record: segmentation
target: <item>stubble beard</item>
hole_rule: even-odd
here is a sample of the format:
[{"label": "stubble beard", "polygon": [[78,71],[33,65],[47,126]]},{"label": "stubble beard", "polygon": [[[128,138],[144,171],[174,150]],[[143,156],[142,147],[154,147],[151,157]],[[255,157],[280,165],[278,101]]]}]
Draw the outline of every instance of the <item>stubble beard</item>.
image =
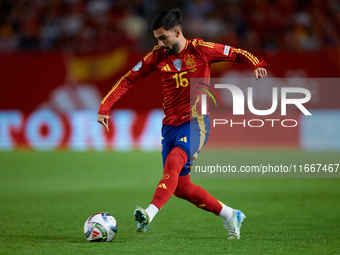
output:
[{"label": "stubble beard", "polygon": [[169,55],[173,55],[177,53],[179,49],[179,43],[177,42],[178,43],[174,43],[172,47],[173,48],[167,48],[166,50],[166,54]]}]

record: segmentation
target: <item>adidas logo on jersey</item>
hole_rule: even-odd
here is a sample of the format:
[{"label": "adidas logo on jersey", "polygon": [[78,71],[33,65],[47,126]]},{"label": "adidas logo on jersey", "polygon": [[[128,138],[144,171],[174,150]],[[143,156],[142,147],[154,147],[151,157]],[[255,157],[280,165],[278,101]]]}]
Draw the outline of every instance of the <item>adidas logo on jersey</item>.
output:
[{"label": "adidas logo on jersey", "polygon": [[171,71],[171,70],[168,64],[167,64],[160,70],[165,71]]},{"label": "adidas logo on jersey", "polygon": [[180,139],[177,141],[181,141],[187,143],[187,137],[184,137]]}]

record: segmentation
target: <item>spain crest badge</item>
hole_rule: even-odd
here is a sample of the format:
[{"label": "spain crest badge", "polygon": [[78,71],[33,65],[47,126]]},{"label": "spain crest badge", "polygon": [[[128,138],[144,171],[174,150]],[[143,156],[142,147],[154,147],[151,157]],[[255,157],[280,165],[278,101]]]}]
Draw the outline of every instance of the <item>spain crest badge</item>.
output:
[{"label": "spain crest badge", "polygon": [[195,59],[193,55],[191,55],[187,54],[184,58],[184,61],[188,69],[191,69],[195,67],[196,65]]}]

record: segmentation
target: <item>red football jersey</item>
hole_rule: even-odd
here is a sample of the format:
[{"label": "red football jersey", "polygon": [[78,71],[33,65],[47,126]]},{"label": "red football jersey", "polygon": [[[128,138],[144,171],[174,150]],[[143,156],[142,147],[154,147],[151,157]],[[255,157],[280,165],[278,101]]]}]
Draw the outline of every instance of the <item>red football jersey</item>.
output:
[{"label": "red football jersey", "polygon": [[233,47],[210,42],[205,42],[201,39],[186,40],[186,46],[179,54],[171,55],[167,55],[164,50],[157,46],[150,52],[132,69],[123,76],[113,87],[101,102],[98,114],[108,115],[112,106],[132,85],[152,72],[157,71],[160,75],[162,80],[164,100],[164,115],[163,124],[175,126],[189,120],[191,115],[190,108],[195,109],[190,106],[190,78],[210,78],[210,64],[215,62],[224,61],[231,61],[245,64],[254,70],[259,67],[267,67],[266,63],[245,50],[233,48]]}]

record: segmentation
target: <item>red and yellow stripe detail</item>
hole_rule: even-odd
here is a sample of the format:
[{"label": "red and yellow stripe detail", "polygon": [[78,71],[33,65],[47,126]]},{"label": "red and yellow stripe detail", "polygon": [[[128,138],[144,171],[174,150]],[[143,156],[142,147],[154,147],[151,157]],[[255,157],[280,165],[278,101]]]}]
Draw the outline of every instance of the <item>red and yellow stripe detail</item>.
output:
[{"label": "red and yellow stripe detail", "polygon": [[246,50],[238,49],[233,49],[232,51],[234,54],[234,52],[238,54],[242,54],[243,55],[247,58],[252,62],[254,66],[258,64],[259,64],[259,62],[258,58],[253,55],[247,51]]},{"label": "red and yellow stripe detail", "polygon": [[211,48],[214,48],[214,43],[210,42],[206,42],[199,40],[194,39],[192,42],[192,45],[196,47],[197,46],[203,46]]},{"label": "red and yellow stripe detail", "polygon": [[112,88],[101,102],[101,104],[105,104],[104,103],[108,97],[109,97],[111,93],[113,93],[122,81],[125,78],[129,76],[129,75],[133,72],[129,71],[122,77],[121,77],[118,81]]},{"label": "red and yellow stripe detail", "polygon": [[195,117],[197,118],[200,131],[200,143],[197,152],[195,152],[194,157],[196,160],[198,157],[198,153],[202,148],[204,144],[206,138],[207,130],[206,132],[206,127],[204,121],[204,115],[199,115],[196,109],[196,107],[200,99],[200,96],[197,96],[196,100],[194,104],[191,109],[192,117],[195,118]]},{"label": "red and yellow stripe detail", "polygon": [[156,46],[158,45],[154,46],[153,50],[146,55],[143,59],[145,62],[147,58],[153,54],[153,51],[160,49],[160,46]]},{"label": "red and yellow stripe detail", "polygon": [[[132,72],[131,71],[127,72],[123,77],[121,77],[118,81],[112,88],[101,102],[101,104],[105,104],[104,103],[108,97],[109,97],[111,93],[112,94],[123,80],[125,78],[129,76]],[[156,45],[151,52],[150,52],[143,58],[144,62],[148,57],[152,55],[154,50],[161,49],[159,48],[161,47]]]}]

